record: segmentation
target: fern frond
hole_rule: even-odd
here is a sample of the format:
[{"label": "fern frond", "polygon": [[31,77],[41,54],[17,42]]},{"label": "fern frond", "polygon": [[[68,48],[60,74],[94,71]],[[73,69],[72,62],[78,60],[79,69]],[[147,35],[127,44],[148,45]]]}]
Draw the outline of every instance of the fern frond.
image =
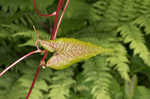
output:
[{"label": "fern frond", "polygon": [[[135,9],[135,2],[132,0],[110,0],[112,1],[106,0],[100,0],[96,2],[91,10],[91,15],[92,19],[94,19],[99,22],[98,24],[98,28],[100,27],[102,28],[98,30],[109,31],[113,31],[118,25],[122,22],[126,22],[131,21],[136,18],[139,14],[136,13],[138,9]],[[97,25],[96,26],[97,28]]]},{"label": "fern frond", "polygon": [[[16,12],[18,9],[23,10],[28,10],[26,9],[31,10],[33,10],[33,5],[32,0],[12,0],[14,1],[10,0],[1,0],[0,3],[2,7],[2,11],[3,9],[6,13],[9,9],[10,12]],[[42,0],[38,0],[37,3],[38,8],[41,9],[45,9],[46,8],[53,3],[53,0],[46,0],[43,2]]]},{"label": "fern frond", "polygon": [[135,4],[136,4],[134,0],[120,0],[123,2],[122,5],[122,9],[120,14],[120,18],[119,18],[121,22],[127,22],[131,21],[137,17],[138,15],[137,11],[140,9],[135,9]]},{"label": "fern frond", "polygon": [[[23,36],[27,38],[29,38],[26,42],[18,45],[19,47],[28,46],[35,46],[35,41],[37,40],[36,33],[32,30],[25,30],[27,31],[22,32],[24,31],[21,32],[21,31],[14,34],[13,36],[14,38],[19,36]],[[43,31],[39,31],[41,35],[41,38],[47,38],[48,40],[49,36],[48,33],[47,33]]]},{"label": "fern frond", "polygon": [[104,16],[105,12],[106,11],[109,4],[109,1],[107,0],[98,0],[97,2],[93,4],[93,7],[89,10],[91,10],[90,13],[92,21],[98,21],[102,20],[103,16]]},{"label": "fern frond", "polygon": [[[16,81],[19,83],[21,83],[17,85],[21,87],[19,88],[23,88],[23,90],[24,94],[20,95],[17,96],[24,98],[28,92],[31,84],[32,82],[32,80],[36,70],[36,66],[38,66],[39,62],[37,61],[35,61],[35,57],[33,61],[33,58],[32,57],[32,59],[26,61],[25,64],[21,64],[21,65],[16,67],[16,69],[22,73],[22,76]],[[32,93],[30,98],[33,99],[44,99],[44,97],[46,94],[47,93],[48,93],[49,86],[48,82],[49,84],[51,80],[51,76],[53,72],[49,69],[41,69],[40,73],[37,80]]]},{"label": "fern frond", "polygon": [[145,34],[148,35],[150,34],[150,19],[146,16],[144,15],[139,17],[133,22],[136,24],[140,26],[140,27],[144,27]]},{"label": "fern frond", "polygon": [[76,81],[72,79],[73,73],[72,69],[70,68],[68,69],[67,69],[63,71],[56,71],[53,76],[55,77],[52,78],[52,82],[50,83],[53,83],[49,86],[50,90],[49,93],[49,97],[53,99],[68,99],[70,96],[70,89],[75,82]]},{"label": "fern frond", "polygon": [[140,54],[139,55],[143,60],[146,64],[150,65],[150,61],[149,63],[150,58],[150,54],[148,48],[146,47],[143,35],[139,29],[135,26],[132,24],[127,24],[123,25],[118,28],[118,32],[120,32],[122,37],[124,38],[124,42],[126,43],[130,43],[130,48],[133,49],[134,53],[134,55]]},{"label": "fern frond", "polygon": [[134,0],[137,2],[136,5],[138,3],[139,4],[138,9],[139,7],[139,11],[141,15],[141,16],[146,15],[146,16],[150,16],[149,12],[150,14],[150,6],[149,8],[150,4],[149,0]]},{"label": "fern frond", "polygon": [[110,92],[109,88],[111,83],[111,75],[109,74],[109,70],[110,70],[108,66],[107,68],[106,57],[96,56],[98,57],[95,57],[91,59],[88,62],[87,60],[83,66],[84,69],[83,74],[85,76],[85,80],[82,82],[90,82],[91,84],[90,83],[89,88],[91,88],[91,94],[95,97],[93,98],[100,99],[111,99],[110,95],[109,91]]},{"label": "fern frond", "polygon": [[[16,76],[14,80],[14,77],[6,75],[9,77],[7,77],[10,81],[5,81],[7,80],[6,78],[4,79],[0,79],[1,80],[2,80],[6,82],[5,83],[6,87],[3,85],[2,84],[3,82],[1,81],[1,85],[0,87],[2,87],[4,88],[2,92],[1,88],[0,89],[1,95],[0,93],[0,98],[5,99],[17,99],[24,98],[26,95],[30,87],[30,85],[32,81],[32,79],[33,71],[29,72],[28,70],[28,74],[24,74],[23,76],[18,76],[16,79]],[[48,87],[45,81],[43,80],[38,80],[36,85],[35,86],[32,94],[30,98],[33,99],[42,99],[43,95],[42,91],[40,90],[48,91]],[[11,72],[11,75],[14,74],[14,70],[12,74]],[[11,79],[13,79],[13,83],[12,81],[11,83]],[[7,82],[10,84],[6,84]],[[8,85],[11,84],[10,86]]]},{"label": "fern frond", "polygon": [[123,5],[122,1],[123,2],[122,0],[115,1],[117,0],[110,0],[112,1],[107,1],[108,3],[108,7],[104,10],[106,10],[104,14],[100,24],[98,25],[102,28],[103,28],[104,31],[111,31],[115,28],[117,27],[115,26],[118,26],[120,15],[121,14],[117,12],[121,12],[122,8],[122,3]]},{"label": "fern frond", "polygon": [[[36,99],[34,98],[39,99],[43,98],[43,92],[41,91],[43,91],[47,92],[48,90],[48,86],[46,82],[44,80],[40,79],[41,80],[37,80],[36,85],[35,85],[32,93],[30,98],[32,99]],[[33,78],[31,75],[27,74],[23,76],[17,81],[21,83],[22,84],[19,84],[21,88],[24,88],[24,92],[23,96],[19,96],[23,98],[26,96],[26,95],[30,87],[31,82]]]},{"label": "fern frond", "polygon": [[108,57],[107,61],[109,62],[111,67],[115,67],[115,68],[119,73],[123,79],[129,81],[130,80],[128,72],[129,72],[129,64],[128,66],[129,61],[127,57],[127,53],[125,48],[120,44],[114,43],[113,45],[112,43],[113,50],[114,48],[114,53],[111,54],[110,57]]},{"label": "fern frond", "polygon": [[[27,41],[23,42],[18,45],[19,47],[28,46],[32,46],[36,45],[34,44],[37,38],[36,35],[35,31],[34,31],[31,29],[27,28],[22,25],[19,25],[12,24],[8,25],[1,25],[4,29],[5,27],[5,32],[7,28],[8,32],[9,30],[9,34],[11,31],[12,35],[8,35],[14,38],[21,37],[28,38]],[[39,31],[40,33],[40,38],[45,39],[49,39],[49,34],[41,30]]]},{"label": "fern frond", "polygon": [[[0,83],[0,98],[3,99],[11,99],[9,98],[8,98],[10,93],[11,93],[11,90],[16,86],[14,86],[16,81],[19,76],[20,75],[15,74],[17,73],[11,72],[7,74],[2,77],[1,76]],[[15,99],[13,96],[12,99]]]}]

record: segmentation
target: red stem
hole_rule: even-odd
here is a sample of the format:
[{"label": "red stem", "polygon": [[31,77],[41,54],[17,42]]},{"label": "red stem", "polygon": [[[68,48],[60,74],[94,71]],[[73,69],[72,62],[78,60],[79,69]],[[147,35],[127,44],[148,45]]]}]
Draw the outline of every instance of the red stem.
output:
[{"label": "red stem", "polygon": [[34,51],[28,53],[22,57],[17,60],[13,63],[0,73],[0,77],[10,69],[15,66],[15,65],[29,56],[33,54],[41,52],[38,50]]},{"label": "red stem", "polygon": [[54,22],[54,26],[51,34],[53,34],[51,36],[51,40],[54,40],[56,38],[55,33],[57,26],[58,15],[60,10],[62,7],[64,0],[59,0],[58,6],[57,7],[56,14]]},{"label": "red stem", "polygon": [[[60,24],[65,11],[68,5],[69,1],[70,0],[67,0],[67,2],[65,6],[64,11],[63,11],[59,21],[58,23],[58,27],[57,24],[57,23],[59,12],[63,5],[64,0],[59,0],[56,12],[56,14],[54,22],[54,26],[52,32],[51,38],[49,39],[54,40],[56,37],[56,35]],[[31,93],[36,81],[41,68],[41,64],[44,63],[45,60],[47,56],[48,52],[47,49],[44,53],[44,55],[42,59],[41,58],[41,62],[36,71],[32,84],[28,93],[26,97],[26,99],[28,99]],[[34,8],[36,11],[36,13],[37,11],[39,15],[42,16],[44,15],[39,14],[39,13],[35,6],[35,0],[33,0],[33,4]]]},{"label": "red stem", "polygon": [[26,99],[28,99],[31,93],[36,81],[38,77],[38,75],[40,71],[42,64],[45,60],[46,56],[47,58],[48,51],[45,51],[44,54],[43,58],[41,60],[40,64],[36,70],[36,72],[34,78],[32,82],[32,84],[28,93],[26,97]]},{"label": "red stem", "polygon": [[40,71],[41,65],[39,65],[36,71],[32,84],[28,93],[26,97],[26,99],[29,99],[29,97],[31,93],[35,83],[37,79],[38,75]]},{"label": "red stem", "polygon": [[[69,3],[69,0],[67,0],[65,7],[63,11],[59,20],[58,25],[57,22],[59,13],[61,8],[62,8],[64,1],[65,0],[59,0],[59,1],[56,12],[55,12],[51,14],[45,15],[47,14],[40,14],[39,10],[36,8],[35,0],[33,0],[33,6],[35,11],[38,15],[47,17],[48,16],[52,16],[56,15],[54,22],[54,26],[52,31],[51,40],[54,40],[56,38],[57,32],[61,22],[62,18],[64,15],[64,13]],[[44,53],[44,55],[42,59],[41,60],[40,64],[37,69],[33,80],[32,84],[28,93],[26,97],[26,99],[28,99],[31,93],[37,79],[38,75],[40,71],[40,69],[43,63],[44,63],[48,53],[47,49]],[[30,52],[19,59],[6,68],[5,70],[0,73],[0,77],[10,69],[15,66],[15,65],[29,56],[33,54],[41,52],[40,50],[38,50]]]},{"label": "red stem", "polygon": [[68,7],[69,1],[70,0],[67,0],[67,1],[64,8],[59,20],[56,30],[54,34],[54,38],[56,38],[57,33],[61,23],[63,17],[67,7]]}]

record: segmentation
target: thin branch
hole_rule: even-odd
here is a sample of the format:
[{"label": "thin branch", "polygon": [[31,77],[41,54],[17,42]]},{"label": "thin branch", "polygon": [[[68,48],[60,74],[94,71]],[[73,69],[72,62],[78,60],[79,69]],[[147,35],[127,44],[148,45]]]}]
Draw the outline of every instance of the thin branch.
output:
[{"label": "thin branch", "polygon": [[[57,31],[61,22],[62,18],[67,7],[69,2],[69,0],[67,0],[65,7],[62,13],[58,23],[58,27],[57,25],[57,21],[60,9],[62,8],[64,0],[59,0],[56,12],[55,20],[54,21],[54,25],[52,30],[52,34],[50,39],[53,40],[56,38]],[[45,60],[47,56],[48,52],[47,49],[44,53],[44,55],[42,59],[41,60],[40,64],[37,69],[33,80],[32,84],[28,93],[26,97],[26,99],[28,99],[32,91],[36,81],[41,68],[42,64],[45,63]],[[35,0],[33,0],[34,2],[33,3],[35,4]],[[33,6],[35,6],[34,4]]]},{"label": "thin branch", "polygon": [[26,97],[26,99],[29,99],[29,97],[34,87],[36,81],[38,77],[38,75],[40,71],[41,67],[43,64],[44,63],[46,62],[44,62],[46,57],[47,57],[48,51],[45,51],[44,54],[43,58],[41,60],[40,64],[36,70],[36,72],[33,80],[29,91]]},{"label": "thin branch", "polygon": [[56,30],[54,34],[55,34],[54,37],[55,39],[56,37],[57,33],[61,23],[63,17],[67,7],[68,7],[69,1],[70,0],[67,0],[67,1],[65,5],[64,9],[60,17]]},{"label": "thin branch", "polygon": [[32,84],[28,93],[26,97],[26,99],[28,99],[31,93],[36,81],[38,77],[38,75],[40,71],[41,65],[39,65],[36,71]]},{"label": "thin branch", "polygon": [[55,34],[56,36],[55,32],[57,27],[57,23],[58,17],[60,10],[62,7],[64,0],[59,0],[58,6],[57,7],[56,14],[54,22],[54,24],[51,35],[51,40],[54,40],[56,38]]},{"label": "thin branch", "polygon": [[36,72],[34,78],[32,82],[32,84],[28,93],[26,97],[26,99],[29,99],[29,97],[31,93],[36,81],[38,77],[39,71],[40,73],[41,66],[40,64],[36,70]]},{"label": "thin branch", "polygon": [[35,50],[37,51],[33,51],[28,53],[27,54],[20,58],[9,66],[4,70],[0,73],[0,77],[10,69],[15,66],[15,65],[29,56],[36,53],[40,53],[42,51],[38,50]]}]

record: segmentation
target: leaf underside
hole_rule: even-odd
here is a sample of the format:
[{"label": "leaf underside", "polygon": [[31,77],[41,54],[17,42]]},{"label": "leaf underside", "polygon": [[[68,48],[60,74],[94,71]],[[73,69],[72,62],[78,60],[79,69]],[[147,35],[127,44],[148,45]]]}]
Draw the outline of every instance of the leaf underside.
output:
[{"label": "leaf underside", "polygon": [[100,53],[104,51],[104,49],[99,46],[92,44],[88,42],[81,41],[73,38],[59,38],[61,39],[53,40],[49,40],[47,41],[41,40],[40,43],[44,48],[51,52],[55,51],[55,52],[51,58],[47,61],[46,66],[50,67],[54,69],[62,69],[66,68],[74,63],[84,60],[86,60],[91,57],[95,56]]}]

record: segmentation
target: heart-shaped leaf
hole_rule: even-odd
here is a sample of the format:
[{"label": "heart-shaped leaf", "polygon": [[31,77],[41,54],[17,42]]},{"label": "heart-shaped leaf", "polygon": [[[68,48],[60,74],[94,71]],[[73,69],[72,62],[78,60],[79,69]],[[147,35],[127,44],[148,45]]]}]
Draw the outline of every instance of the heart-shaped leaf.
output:
[{"label": "heart-shaped leaf", "polygon": [[92,44],[88,42],[81,41],[73,38],[60,38],[60,39],[44,41],[45,40],[40,40],[40,44],[46,49],[51,52],[55,52],[53,56],[47,61],[46,66],[50,67],[54,69],[58,69],[57,70],[66,68],[74,63],[84,60],[86,60],[91,57],[96,56],[96,55],[106,51],[105,49],[99,46]]}]

